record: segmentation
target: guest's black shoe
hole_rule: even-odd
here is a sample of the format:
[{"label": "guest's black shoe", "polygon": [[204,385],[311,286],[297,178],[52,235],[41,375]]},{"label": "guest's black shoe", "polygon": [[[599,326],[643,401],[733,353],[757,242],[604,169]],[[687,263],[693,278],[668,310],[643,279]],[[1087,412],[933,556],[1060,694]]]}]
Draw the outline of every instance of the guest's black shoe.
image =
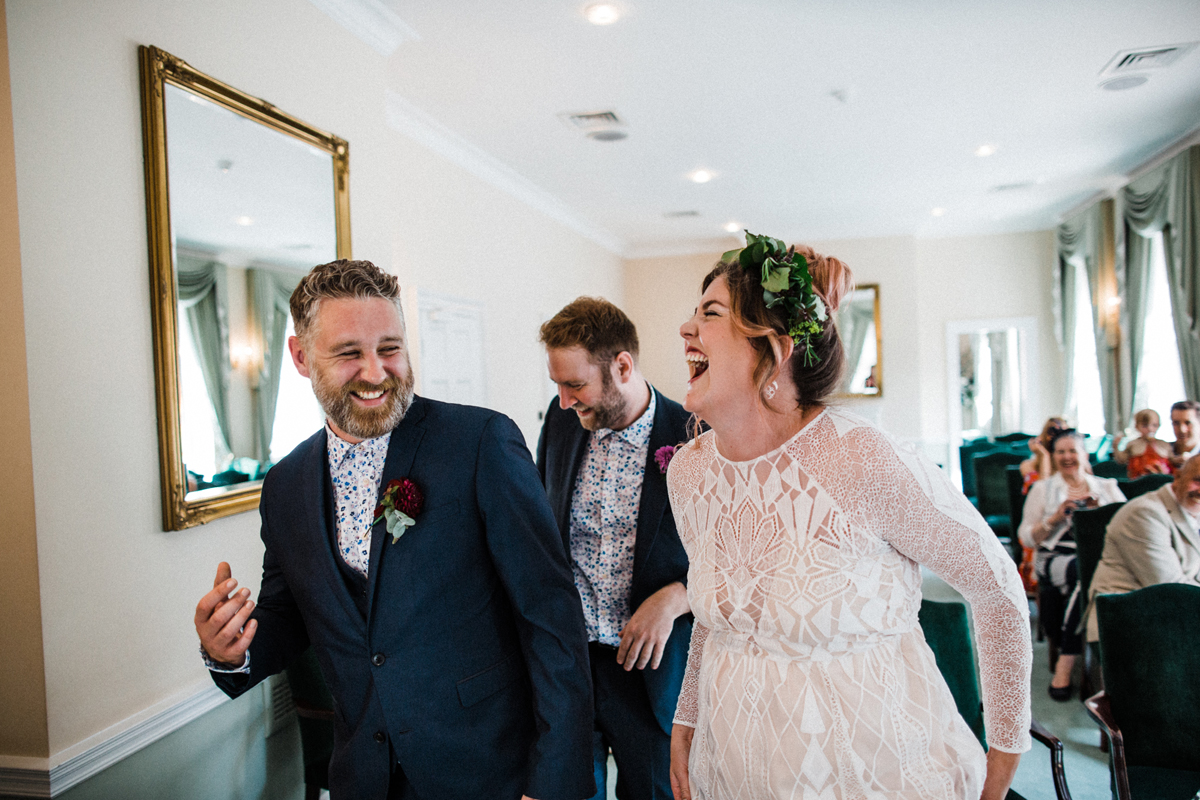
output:
[{"label": "guest's black shoe", "polygon": [[1050,698],[1058,702],[1066,702],[1072,699],[1073,687],[1069,685],[1065,687],[1059,687],[1049,686],[1048,691]]}]

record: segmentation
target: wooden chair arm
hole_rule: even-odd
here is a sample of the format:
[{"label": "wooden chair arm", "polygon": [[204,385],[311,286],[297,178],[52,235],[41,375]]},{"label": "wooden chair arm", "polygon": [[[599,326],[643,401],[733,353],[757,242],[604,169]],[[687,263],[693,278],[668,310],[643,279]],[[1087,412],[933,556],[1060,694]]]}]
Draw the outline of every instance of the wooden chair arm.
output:
[{"label": "wooden chair arm", "polygon": [[1061,741],[1035,720],[1031,720],[1030,731],[1031,736],[1049,748],[1052,776],[1058,800],[1072,800],[1066,781],[1064,765],[1064,747]]},{"label": "wooden chair arm", "polygon": [[334,713],[332,709],[325,709],[314,706],[304,701],[294,699],[297,715],[302,718],[330,722],[334,722]]},{"label": "wooden chair arm", "polygon": [[1121,731],[1112,713],[1110,701],[1105,692],[1101,691],[1084,701],[1086,711],[1099,726],[1110,742],[1110,755],[1114,780],[1116,787],[1118,800],[1131,800],[1127,768]]}]

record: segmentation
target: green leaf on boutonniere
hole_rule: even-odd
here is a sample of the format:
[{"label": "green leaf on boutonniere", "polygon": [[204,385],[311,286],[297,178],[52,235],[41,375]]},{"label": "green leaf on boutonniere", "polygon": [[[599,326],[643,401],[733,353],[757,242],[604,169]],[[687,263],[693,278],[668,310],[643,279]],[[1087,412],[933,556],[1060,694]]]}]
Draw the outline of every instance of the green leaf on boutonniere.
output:
[{"label": "green leaf on boutonniere", "polygon": [[415,520],[411,517],[398,510],[393,509],[389,509],[385,512],[386,522],[386,529],[389,534],[392,534],[394,543],[406,532],[409,527],[415,525]]}]

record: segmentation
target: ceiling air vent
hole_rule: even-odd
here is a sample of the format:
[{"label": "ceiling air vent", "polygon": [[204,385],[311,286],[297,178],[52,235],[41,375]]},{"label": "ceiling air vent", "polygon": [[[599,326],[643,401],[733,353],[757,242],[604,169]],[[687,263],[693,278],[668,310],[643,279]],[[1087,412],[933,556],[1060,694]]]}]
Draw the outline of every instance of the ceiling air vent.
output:
[{"label": "ceiling air vent", "polygon": [[1122,51],[1115,55],[1101,72],[1101,77],[1118,76],[1133,72],[1141,72],[1168,68],[1194,47],[1196,42]]},{"label": "ceiling air vent", "polygon": [[600,111],[598,112],[564,113],[557,115],[564,123],[573,129],[583,132],[587,137],[597,141],[617,141],[627,138],[628,134],[624,121],[613,111]]},{"label": "ceiling air vent", "polygon": [[664,212],[663,217],[670,219],[681,218],[698,217],[700,216],[700,212],[696,210],[684,210],[680,211],[672,211]]}]

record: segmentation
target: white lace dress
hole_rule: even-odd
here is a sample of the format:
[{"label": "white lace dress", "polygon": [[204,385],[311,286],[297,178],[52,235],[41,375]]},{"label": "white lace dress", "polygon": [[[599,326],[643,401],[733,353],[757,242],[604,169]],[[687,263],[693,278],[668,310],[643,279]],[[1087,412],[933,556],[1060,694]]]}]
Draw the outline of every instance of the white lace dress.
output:
[{"label": "white lace dress", "polygon": [[675,722],[696,727],[689,764],[694,796],[700,800],[791,798],[979,798],[985,771],[985,753],[957,710],[918,625],[921,580],[918,564],[929,566],[969,600],[973,613],[989,745],[1013,753],[1029,749],[1031,649],[1027,603],[1015,566],[977,512],[936,466],[899,445],[864,420],[837,409],[826,409],[783,446],[749,462],[730,462],[717,452],[712,430],[676,453],[668,472],[671,505],[690,561],[688,595],[697,622]]}]

